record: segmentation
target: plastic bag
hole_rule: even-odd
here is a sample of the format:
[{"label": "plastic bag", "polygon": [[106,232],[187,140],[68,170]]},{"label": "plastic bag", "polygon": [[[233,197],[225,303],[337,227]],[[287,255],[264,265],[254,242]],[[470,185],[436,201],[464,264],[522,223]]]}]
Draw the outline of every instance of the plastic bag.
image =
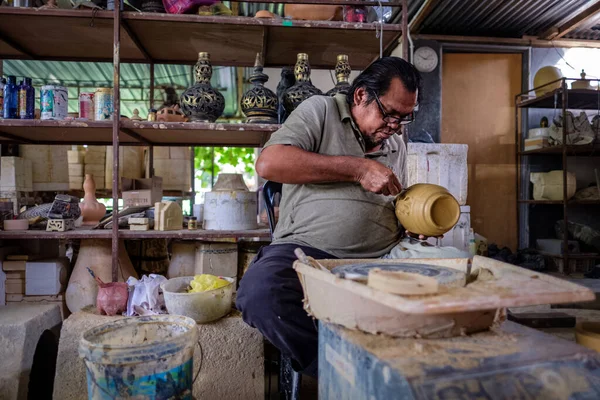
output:
[{"label": "plastic bag", "polygon": [[127,316],[148,315],[165,314],[167,312],[162,291],[160,288],[160,284],[168,280],[162,275],[150,274],[149,276],[145,275],[139,280],[131,276],[127,281],[129,288],[129,295],[126,314]]},{"label": "plastic bag", "polygon": [[187,292],[192,293],[197,293],[212,290],[218,289],[222,287],[227,286],[230,282],[226,280],[216,276],[209,274],[202,274],[200,275],[196,275],[190,283],[191,289]]}]

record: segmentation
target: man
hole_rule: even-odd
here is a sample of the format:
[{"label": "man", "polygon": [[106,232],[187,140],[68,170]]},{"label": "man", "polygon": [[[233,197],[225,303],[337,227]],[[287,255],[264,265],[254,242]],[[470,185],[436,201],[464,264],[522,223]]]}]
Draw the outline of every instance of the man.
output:
[{"label": "man", "polygon": [[304,101],[269,140],[256,163],[257,173],[265,179],[284,184],[277,225],[272,244],[261,249],[241,281],[237,296],[237,305],[245,322],[261,331],[269,341],[293,359],[295,369],[313,376],[317,375],[318,338],[315,324],[302,307],[303,291],[292,265],[295,260],[294,249],[300,247],[306,255],[319,259],[348,258],[373,258],[385,256],[394,249],[394,258],[403,257],[406,248],[393,249],[400,241],[402,231],[395,216],[393,199],[406,185],[406,148],[401,136],[401,126],[414,121],[422,78],[411,64],[397,57],[387,57],[375,61],[355,79],[347,95],[338,94],[335,98],[315,96]]}]

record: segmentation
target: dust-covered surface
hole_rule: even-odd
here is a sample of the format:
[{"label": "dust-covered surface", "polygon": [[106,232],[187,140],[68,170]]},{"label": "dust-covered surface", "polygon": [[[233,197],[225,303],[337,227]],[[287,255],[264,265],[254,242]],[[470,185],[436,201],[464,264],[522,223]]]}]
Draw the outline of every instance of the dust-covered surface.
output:
[{"label": "dust-covered surface", "polygon": [[[229,316],[210,324],[198,325],[199,341],[202,347],[202,354],[197,345],[194,354],[194,375],[202,361],[202,370],[194,386],[194,396],[199,399],[215,399],[219,400],[240,399],[264,399],[264,369],[263,338],[259,332],[243,323],[240,313],[232,312]],[[86,330],[124,317],[110,317],[97,315],[89,308],[73,314],[64,322],[60,340],[53,398],[63,400],[87,398],[87,384],[84,364],[78,353],[79,341]]]},{"label": "dust-covered surface", "polygon": [[506,322],[500,325],[496,325],[490,330],[474,334],[444,339],[407,339],[393,338],[381,335],[372,335],[337,327],[335,328],[344,339],[362,348],[401,373],[405,378],[439,375],[461,371],[483,370],[509,366],[523,365],[540,360],[559,359],[563,356],[570,355],[588,350],[565,341],[550,337],[539,332],[510,322]]},{"label": "dust-covered surface", "polygon": [[27,399],[29,376],[32,367],[34,354],[40,337],[45,330],[54,328],[61,323],[62,319],[59,305],[43,305],[16,304],[4,306],[0,310],[0,399]]}]

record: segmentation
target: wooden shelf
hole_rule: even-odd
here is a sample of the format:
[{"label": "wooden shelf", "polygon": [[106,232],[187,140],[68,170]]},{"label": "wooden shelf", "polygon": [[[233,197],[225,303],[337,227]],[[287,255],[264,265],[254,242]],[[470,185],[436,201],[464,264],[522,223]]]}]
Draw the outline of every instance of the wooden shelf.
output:
[{"label": "wooden shelf", "polygon": [[[199,230],[189,230],[188,229],[173,231],[141,231],[119,230],[119,238],[126,239],[160,238],[190,240],[204,240],[209,241],[218,240],[237,241],[246,239],[270,241],[270,231],[266,229],[239,231]],[[38,230],[16,231],[0,231],[0,239],[67,239],[111,239],[112,229],[99,229],[95,230],[83,229],[78,229],[65,232],[49,232]]]},{"label": "wooden shelf", "polygon": [[122,121],[122,131],[127,135],[133,135],[140,141],[146,144],[176,146],[189,146],[198,145],[221,146],[260,147],[268,140],[271,134],[280,127],[276,124],[243,124],[221,123],[195,123],[191,122],[177,123]]},{"label": "wooden shelf", "polygon": [[[268,140],[272,132],[278,129],[280,125],[272,124],[194,123],[173,123],[122,121],[120,140],[121,145],[193,146],[197,145],[214,146],[260,147]],[[52,121],[30,120],[0,120],[0,143],[47,144],[69,144],[112,145],[112,121]]]},{"label": "wooden shelf", "polygon": [[[597,110],[600,106],[600,91],[580,89],[567,89],[567,109],[582,110]],[[525,100],[518,103],[518,107],[523,108],[541,108],[562,109],[562,89],[557,89],[542,96]]]},{"label": "wooden shelf", "polygon": [[[596,144],[597,145],[572,145],[566,146],[567,152],[567,156],[600,156],[600,145]],[[534,150],[522,151],[519,152],[519,155],[562,155],[563,150],[563,146],[552,146]]]},{"label": "wooden shelf", "polygon": [[[263,52],[266,67],[293,65],[299,52],[308,52],[312,68],[334,69],[337,54],[347,54],[352,68],[363,69],[379,56],[379,41],[376,37],[376,24],[335,21],[303,21],[279,19],[260,19],[249,17],[184,15],[152,13],[123,12],[122,19],[120,51],[122,62],[150,62],[170,64],[194,64],[200,51],[210,52],[213,66],[253,66],[257,52]],[[26,59],[113,62],[113,13],[109,11],[73,10],[39,10],[31,8],[0,7],[0,59]],[[383,42],[384,52],[389,52],[396,45],[402,31],[399,24],[384,25]]]}]

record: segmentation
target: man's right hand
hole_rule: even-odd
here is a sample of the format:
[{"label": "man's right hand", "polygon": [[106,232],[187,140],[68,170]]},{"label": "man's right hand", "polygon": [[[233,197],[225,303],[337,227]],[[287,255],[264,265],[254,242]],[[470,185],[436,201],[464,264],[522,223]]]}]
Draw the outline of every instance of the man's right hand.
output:
[{"label": "man's right hand", "polygon": [[380,163],[374,160],[364,159],[364,166],[359,173],[358,179],[357,180],[365,190],[375,193],[390,196],[395,196],[403,189],[398,178],[391,169]]}]

